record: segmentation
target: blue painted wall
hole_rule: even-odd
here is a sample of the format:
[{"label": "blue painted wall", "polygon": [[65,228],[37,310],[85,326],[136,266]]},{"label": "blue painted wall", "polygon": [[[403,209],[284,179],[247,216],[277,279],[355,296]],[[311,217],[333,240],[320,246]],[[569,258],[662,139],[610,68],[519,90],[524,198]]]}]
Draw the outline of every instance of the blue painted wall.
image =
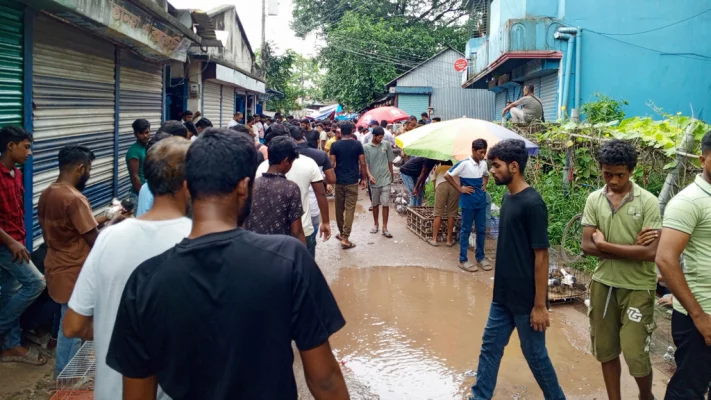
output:
[{"label": "blue painted wall", "polygon": [[[499,31],[509,19],[545,17],[558,18],[563,24],[583,28],[582,45],[581,103],[594,100],[593,94],[598,92],[614,98],[627,100],[631,103],[626,109],[627,115],[657,115],[648,104],[653,104],[670,113],[680,112],[690,116],[692,106],[696,117],[711,121],[711,32],[711,11],[672,26],[667,26],[708,10],[711,2],[695,0],[606,0],[584,1],[548,0],[493,0],[491,6],[490,41],[496,42]],[[545,45],[539,39],[552,40],[536,31],[536,49],[559,47],[566,52],[565,42]],[[569,108],[573,108],[575,75],[571,74]],[[469,48],[476,49],[480,43],[469,41]]]}]

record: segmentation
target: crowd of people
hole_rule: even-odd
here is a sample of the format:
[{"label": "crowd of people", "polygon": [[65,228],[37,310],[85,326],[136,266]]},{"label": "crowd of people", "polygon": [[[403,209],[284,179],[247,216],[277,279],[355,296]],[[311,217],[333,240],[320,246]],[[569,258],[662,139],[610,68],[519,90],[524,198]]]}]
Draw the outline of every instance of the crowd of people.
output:
[{"label": "crowd of people", "polygon": [[[328,339],[346,323],[315,259],[317,244],[331,239],[328,197],[333,196],[340,249],[353,249],[352,230],[359,191],[368,189],[374,224],[370,233],[392,238],[388,225],[391,186],[394,180],[395,138],[387,121],[371,121],[367,127],[341,122],[300,120],[277,113],[273,119],[235,115],[228,129],[215,128],[197,113],[184,112],[182,121],[167,121],[152,135],[149,121],[138,119],[132,124],[136,140],[126,153],[131,195],[137,204],[133,219],[126,210],[96,216],[83,192],[90,178],[95,154],[82,145],[68,145],[58,151],[58,178],[40,194],[37,213],[46,250],[41,273],[25,245],[23,165],[32,153],[32,135],[13,125],[0,129],[0,309],[1,361],[41,365],[49,361],[46,354],[22,343],[21,317],[45,291],[56,308],[44,324],[57,329],[55,377],[65,368],[84,340],[94,340],[97,361],[95,395],[99,399],[200,398],[297,398],[291,341],[300,353],[309,389],[316,399],[348,399],[348,391]],[[620,399],[621,353],[639,387],[640,399],[653,400],[649,347],[654,327],[654,291],[659,274],[674,295],[672,326],[678,368],[667,388],[666,399],[701,399],[711,381],[711,131],[702,138],[701,175],[669,203],[662,219],[656,198],[631,180],[638,160],[633,145],[616,139],[603,144],[598,155],[605,187],[590,194],[584,209],[582,251],[600,259],[591,283],[589,312],[592,352],[601,364],[609,399]],[[528,152],[521,140],[503,140],[491,146],[484,140],[476,139],[470,157],[455,164],[412,156],[399,170],[413,207],[422,205],[425,184],[430,176],[435,186],[435,233],[429,244],[437,247],[442,218],[447,218],[447,246],[454,246],[452,228],[461,208],[459,268],[471,272],[495,268],[484,255],[485,226],[492,199],[486,192],[489,178],[508,188],[501,205],[492,302],[484,332],[473,399],[492,399],[505,346],[516,328],[523,354],[546,399],[565,399],[546,348],[545,332],[548,327],[548,210],[540,194],[525,181]],[[475,263],[468,260],[469,237],[475,231]],[[434,122],[425,114],[414,125]]]}]

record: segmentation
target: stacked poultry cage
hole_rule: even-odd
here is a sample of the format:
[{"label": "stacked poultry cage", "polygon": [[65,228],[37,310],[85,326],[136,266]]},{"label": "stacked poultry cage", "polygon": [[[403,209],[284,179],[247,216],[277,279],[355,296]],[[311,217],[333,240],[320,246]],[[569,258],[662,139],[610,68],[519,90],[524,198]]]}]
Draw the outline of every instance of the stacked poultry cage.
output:
[{"label": "stacked poultry cage", "polygon": [[93,342],[87,340],[57,378],[56,386],[57,390],[50,400],[92,400],[94,397],[94,381],[95,375],[96,359]]},{"label": "stacked poultry cage", "polygon": [[[424,240],[430,240],[433,236],[434,207],[406,207],[407,225],[408,229]],[[446,218],[442,218],[442,222],[438,236],[438,241],[442,242],[446,241],[446,235],[448,223]],[[459,233],[461,229],[461,216],[458,216],[455,220],[453,239],[455,241],[459,240]]]}]

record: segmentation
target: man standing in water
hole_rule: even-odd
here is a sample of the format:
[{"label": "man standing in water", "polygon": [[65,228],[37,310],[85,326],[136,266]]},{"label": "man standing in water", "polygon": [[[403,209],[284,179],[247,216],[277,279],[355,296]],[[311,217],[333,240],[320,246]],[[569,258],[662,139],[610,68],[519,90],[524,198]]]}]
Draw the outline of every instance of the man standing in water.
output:
[{"label": "man standing in water", "polygon": [[[639,388],[641,400],[652,400],[652,367],[649,352],[652,333],[655,327],[654,316],[655,291],[657,282],[657,276],[654,264],[661,220],[657,198],[630,180],[637,163],[637,153],[632,144],[619,140],[613,140],[604,144],[599,151],[598,159],[606,186],[588,195],[582,219],[583,230],[582,249],[587,255],[598,257],[599,261],[592,277],[589,311],[592,353],[601,364],[609,400],[621,400],[621,372],[620,353],[624,354],[630,373],[635,379]],[[653,241],[647,245],[639,244],[637,239],[641,232],[652,228]]]},{"label": "man standing in water", "polygon": [[[695,181],[674,197],[665,209],[662,233],[656,258],[656,262],[668,287],[674,295],[674,310],[672,316],[672,336],[677,349],[675,355],[677,369],[668,385],[665,400],[703,399],[711,383],[711,320],[711,131],[706,133],[702,140],[702,154],[699,159],[704,171],[696,177]],[[684,270],[679,261],[683,251]]]},{"label": "man standing in water", "polygon": [[[487,209],[486,189],[489,174],[487,170],[487,164],[485,160],[488,143],[482,139],[477,139],[472,142],[472,157],[459,162],[446,173],[445,179],[461,193],[458,205],[462,208],[462,227],[460,235],[460,247],[459,268],[469,272],[477,272],[479,267],[489,272],[492,268],[490,261],[486,260],[484,251],[486,231],[486,219]],[[475,223],[476,233],[476,264],[469,263],[467,255],[472,228]],[[460,184],[453,178],[460,177]]]},{"label": "man standing in water", "polygon": [[293,237],[281,235],[261,235],[239,228],[249,216],[253,182],[257,166],[257,152],[252,140],[229,130],[207,130],[191,145],[186,157],[186,180],[193,204],[193,222],[191,234],[174,248],[141,264],[128,279],[119,307],[106,363],[123,375],[124,399],[155,399],[158,384],[172,398],[195,399],[275,399],[296,400],[298,396],[294,374],[292,340],[299,350],[306,381],[316,400],[347,400],[349,396],[341,371],[329,345],[329,337],[343,327],[345,322],[323,275],[304,245]]},{"label": "man standing in water", "polygon": [[492,165],[491,172],[497,185],[507,185],[508,191],[503,198],[500,219],[500,227],[496,261],[493,298],[487,323],[484,332],[476,383],[473,387],[474,400],[488,400],[492,398],[496,386],[497,376],[504,350],[514,329],[517,330],[523,354],[534,376],[547,400],[564,400],[565,396],[560,386],[554,369],[548,355],[545,342],[545,331],[550,325],[547,304],[547,292],[549,268],[548,216],[546,205],[538,192],[526,183],[524,173],[528,158],[524,142],[520,140],[510,139],[496,143],[489,152],[488,157]]}]

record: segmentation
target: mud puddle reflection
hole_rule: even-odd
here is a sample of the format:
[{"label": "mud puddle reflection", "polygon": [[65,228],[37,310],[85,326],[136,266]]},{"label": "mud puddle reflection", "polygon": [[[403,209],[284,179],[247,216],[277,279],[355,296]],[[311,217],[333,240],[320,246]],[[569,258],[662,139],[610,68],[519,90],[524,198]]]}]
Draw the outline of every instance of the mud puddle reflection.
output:
[{"label": "mud puddle reflection", "polygon": [[[331,338],[331,344],[342,365],[353,399],[467,399],[475,379],[469,371],[476,370],[483,332],[491,299],[491,288],[462,273],[415,267],[348,268],[340,271],[340,276],[331,286],[347,322],[346,327]],[[593,398],[602,386],[602,379],[596,374],[582,373],[587,369],[597,371],[598,367],[591,355],[571,345],[558,318],[552,314],[553,328],[547,332],[548,349],[561,382],[569,398]],[[495,399],[539,399],[542,395],[522,355],[516,333],[513,333],[502,362]]]}]

